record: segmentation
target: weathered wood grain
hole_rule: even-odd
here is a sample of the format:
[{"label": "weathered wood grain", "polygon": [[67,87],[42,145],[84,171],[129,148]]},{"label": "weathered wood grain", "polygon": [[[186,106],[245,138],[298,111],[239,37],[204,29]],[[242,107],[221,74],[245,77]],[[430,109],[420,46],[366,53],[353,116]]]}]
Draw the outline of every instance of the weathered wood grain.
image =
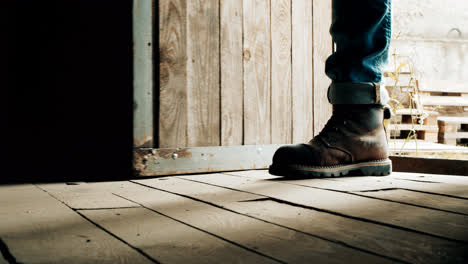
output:
[{"label": "weathered wood grain", "polygon": [[328,87],[331,82],[325,74],[325,61],[332,52],[332,39],[329,33],[329,28],[331,24],[331,6],[332,0],[313,0],[313,61],[314,83],[313,89],[314,93],[313,97],[314,125],[314,135],[317,135],[321,130],[330,117],[332,112],[332,108],[327,99],[327,93]]},{"label": "weathered wood grain", "polygon": [[292,91],[292,143],[301,143],[309,141],[313,136],[313,127],[314,123],[313,118],[313,78],[314,74],[313,69],[313,44],[312,39],[313,35],[312,16],[312,1],[308,0],[292,0]]},{"label": "weathered wood grain", "polygon": [[243,44],[244,48],[243,54],[244,60],[244,144],[271,144],[271,82],[270,78],[271,64],[271,45],[270,22],[270,1],[248,0],[243,0],[243,20],[244,40]]},{"label": "weathered wood grain", "polygon": [[291,109],[292,105],[291,88],[291,0],[272,0],[271,3],[271,143],[276,144],[284,144],[291,143],[292,131],[292,116]]},{"label": "weathered wood grain", "polygon": [[19,185],[15,186],[0,186],[0,236],[6,244],[18,263],[151,263],[151,261],[133,249],[89,222],[75,212],[40,189],[32,185]]},{"label": "weathered wood grain", "polygon": [[159,147],[183,147],[187,146],[187,124],[188,120],[187,113],[187,87],[188,83],[187,76],[187,1],[183,0],[163,0],[159,2],[159,60],[160,65],[159,80],[160,84],[159,105],[159,125],[158,129],[159,143]]},{"label": "weathered wood grain", "polygon": [[[230,172],[229,174],[263,180],[274,179],[280,180],[284,183],[306,186],[317,188],[347,192],[352,192],[360,195],[420,206],[436,209],[466,214],[468,213],[468,204],[465,196],[468,192],[467,186],[462,184],[442,183],[436,181],[426,180],[409,173],[393,173],[391,177],[350,177],[327,179],[299,179],[293,180],[281,179],[281,177],[273,176],[263,169],[258,171]],[[456,181],[460,183],[467,183],[468,179],[457,179]],[[438,179],[449,178],[452,176],[439,176],[435,175]],[[458,196],[464,199],[452,197],[448,197],[445,195]],[[399,179],[399,175],[409,179]]]},{"label": "weathered wood grain", "polygon": [[206,177],[200,177],[205,182],[216,185],[250,192],[256,194],[275,198],[283,201],[305,206],[309,206],[318,209],[377,222],[414,230],[441,237],[462,241],[468,241],[468,216],[455,214],[408,205],[349,194],[341,192],[295,185],[279,181],[246,179],[246,178],[233,176],[227,177],[209,177],[209,183]]},{"label": "weathered wood grain", "polygon": [[41,188],[45,190],[57,199],[74,209],[87,209],[110,208],[133,207],[139,207],[139,205],[130,202],[114,195],[108,190],[111,188],[123,188],[123,183],[117,182],[107,182],[87,183],[82,182],[78,183],[63,183],[41,184],[37,185]]},{"label": "weathered wood grain", "polygon": [[156,213],[144,208],[133,208],[131,209],[99,210],[87,210],[79,212],[135,247],[142,249],[146,254],[163,263],[217,263],[221,258],[223,263],[275,263],[275,262],[202,231],[176,221],[168,217]]},{"label": "weathered wood grain", "polygon": [[[354,247],[392,258],[413,263],[436,263],[456,261],[464,250],[468,249],[468,245],[464,245],[403,230],[318,211],[299,207],[277,202],[261,196],[201,183],[205,177],[224,177],[221,175],[184,176],[157,182],[154,186],[160,188],[185,195],[267,221],[289,227],[304,232],[347,244]],[[189,180],[185,182],[178,180],[178,178]]]},{"label": "weathered wood grain", "polygon": [[465,199],[460,199],[438,195],[424,193],[401,189],[393,189],[391,190],[378,190],[371,192],[355,192],[361,195],[383,199],[393,201],[431,208],[447,211],[465,214],[468,215],[468,201]]},{"label": "weathered wood grain", "polygon": [[389,177],[390,178],[399,179],[403,179],[421,181],[429,181],[441,183],[450,183],[455,184],[468,185],[468,177],[464,176],[446,175],[429,174],[417,173],[405,173],[400,172],[396,173],[392,173]]},{"label": "weathered wood grain", "polygon": [[468,189],[466,185],[443,183],[434,183],[421,181],[403,180],[391,178],[370,177],[366,177],[365,180],[354,178],[343,178],[333,179],[333,183],[327,185],[333,186],[334,190],[340,188],[346,191],[366,191],[393,188],[400,188],[443,195],[458,197],[466,199],[468,196]]},{"label": "weathered wood grain", "polygon": [[188,77],[187,90],[187,103],[188,109],[187,122],[187,146],[216,146],[220,145],[220,87],[219,32],[219,0],[192,0],[187,2],[187,50],[188,62],[187,73]]},{"label": "weathered wood grain", "polygon": [[366,176],[360,177],[341,177],[321,179],[288,179],[269,174],[267,170],[247,170],[249,171],[226,172],[225,174],[234,175],[256,179],[280,179],[282,183],[298,184],[327,189],[342,191],[364,191],[393,188],[401,188],[424,192],[425,191],[444,195],[455,196],[465,199],[468,191],[468,177],[462,176],[440,175],[412,173],[394,172],[390,175],[385,177]]},{"label": "weathered wood grain", "polygon": [[242,39],[243,29],[242,25],[243,15],[243,1],[220,0],[220,39],[221,83],[221,145],[225,146],[232,145],[242,145],[243,141],[243,47]]},{"label": "weathered wood grain", "polygon": [[[352,263],[373,262],[386,263],[391,262],[386,259],[346,247],[292,230],[216,207],[176,195],[160,191],[167,188],[171,190],[183,188],[187,192],[193,193],[193,189],[189,185],[182,186],[178,183],[155,179],[153,180],[138,180],[139,183],[155,187],[160,190],[152,190],[150,194],[139,191],[132,194],[126,193],[121,195],[139,202],[157,211],[170,216],[206,231],[250,248],[284,262],[297,263],[325,262],[330,263],[340,263],[345,262]],[[225,195],[221,192],[217,196],[225,197],[229,196],[229,192]],[[157,201],[153,197],[158,197]]]}]

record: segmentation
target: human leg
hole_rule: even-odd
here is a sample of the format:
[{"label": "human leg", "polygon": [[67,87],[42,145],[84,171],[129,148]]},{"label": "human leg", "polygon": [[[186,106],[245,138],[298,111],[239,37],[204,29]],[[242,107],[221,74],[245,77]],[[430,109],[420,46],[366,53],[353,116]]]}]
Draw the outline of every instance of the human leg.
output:
[{"label": "human leg", "polygon": [[390,0],[361,0],[355,1],[333,0],[333,17],[330,32],[336,44],[336,52],[329,57],[326,63],[326,73],[333,80],[328,90],[328,98],[333,107],[333,115],[319,135],[306,144],[283,146],[275,153],[270,171],[273,174],[287,176],[334,176],[345,175],[355,172],[366,175],[388,175],[391,171],[391,163],[388,157],[386,136],[382,122],[385,114],[383,106],[388,100],[388,93],[379,83],[382,77],[382,68],[387,59],[391,30],[391,5]]}]

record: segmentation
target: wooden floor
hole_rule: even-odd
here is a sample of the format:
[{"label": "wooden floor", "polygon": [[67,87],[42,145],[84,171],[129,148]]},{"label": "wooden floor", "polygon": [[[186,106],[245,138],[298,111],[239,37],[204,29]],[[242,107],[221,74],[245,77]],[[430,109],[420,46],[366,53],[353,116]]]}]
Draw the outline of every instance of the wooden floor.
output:
[{"label": "wooden floor", "polygon": [[194,175],[115,182],[86,183],[82,182],[12,185],[0,186],[0,264],[7,263],[468,263],[468,177],[395,173],[386,177],[351,177],[326,179],[287,180],[269,175],[265,170],[216,174]]}]

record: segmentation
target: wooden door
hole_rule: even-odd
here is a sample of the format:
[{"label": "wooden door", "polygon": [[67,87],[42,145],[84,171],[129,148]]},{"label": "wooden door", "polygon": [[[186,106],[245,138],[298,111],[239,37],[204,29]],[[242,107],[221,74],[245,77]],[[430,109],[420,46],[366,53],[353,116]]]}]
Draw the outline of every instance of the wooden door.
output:
[{"label": "wooden door", "polygon": [[[324,72],[325,59],[332,53],[332,42],[328,31],[331,21],[331,0],[325,0],[158,0],[157,11],[151,8],[151,0],[134,0],[135,78],[135,165],[139,175],[152,175],[242,169],[263,168],[271,163],[271,156],[279,144],[288,144],[308,141],[320,130],[331,114],[331,108],[325,96],[330,82]],[[151,58],[153,38],[158,40],[159,64],[153,70]],[[157,13],[159,29],[155,31],[149,23]],[[159,72],[159,82],[153,82],[152,72]]]}]

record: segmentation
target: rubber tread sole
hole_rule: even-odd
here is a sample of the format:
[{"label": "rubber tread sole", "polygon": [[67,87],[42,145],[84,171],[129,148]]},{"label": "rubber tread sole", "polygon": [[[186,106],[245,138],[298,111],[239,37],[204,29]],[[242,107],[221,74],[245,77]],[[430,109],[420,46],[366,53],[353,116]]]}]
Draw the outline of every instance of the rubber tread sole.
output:
[{"label": "rubber tread sole", "polygon": [[287,165],[285,166],[272,164],[269,168],[269,173],[273,175],[282,176],[292,178],[324,178],[328,177],[353,176],[385,176],[391,174],[392,170],[392,164],[390,159],[384,159],[382,160],[378,160],[362,162],[358,163],[333,166],[315,166],[293,165]]}]

